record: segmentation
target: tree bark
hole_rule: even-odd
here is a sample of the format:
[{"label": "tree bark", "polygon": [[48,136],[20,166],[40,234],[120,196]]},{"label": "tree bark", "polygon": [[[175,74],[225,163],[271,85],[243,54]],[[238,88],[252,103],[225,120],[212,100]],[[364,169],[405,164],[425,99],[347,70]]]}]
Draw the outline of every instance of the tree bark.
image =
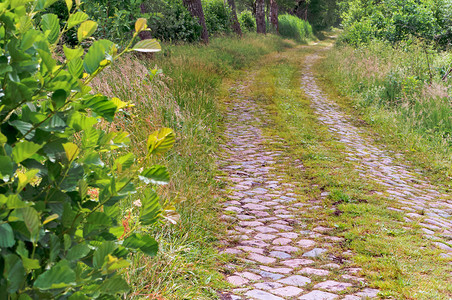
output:
[{"label": "tree bark", "polygon": [[279,29],[278,14],[278,5],[276,1],[277,0],[270,0],[270,22],[272,25],[276,33],[279,33]]},{"label": "tree bark", "polygon": [[205,20],[204,14],[201,2],[201,0],[183,0],[184,5],[188,10],[192,16],[198,18],[199,23],[202,27],[201,38],[203,42],[207,44],[209,41],[209,37],[206,25]]},{"label": "tree bark", "polygon": [[238,36],[242,36],[242,33],[239,21],[238,20],[236,10],[235,0],[228,0],[228,5],[231,11],[231,16],[232,26],[231,24],[232,29]]},{"label": "tree bark", "polygon": [[265,14],[265,0],[256,0],[256,6],[255,4],[256,10],[256,15],[255,13],[256,19],[256,23],[257,33],[266,33]]}]

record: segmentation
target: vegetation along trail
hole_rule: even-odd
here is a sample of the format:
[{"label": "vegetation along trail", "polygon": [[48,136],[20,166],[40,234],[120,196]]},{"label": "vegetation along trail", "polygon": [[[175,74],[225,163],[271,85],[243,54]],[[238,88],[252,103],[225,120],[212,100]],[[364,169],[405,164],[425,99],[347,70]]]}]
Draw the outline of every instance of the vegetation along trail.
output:
[{"label": "vegetation along trail", "polygon": [[225,128],[220,162],[221,178],[227,183],[223,191],[224,197],[222,218],[229,226],[222,251],[231,258],[225,270],[227,280],[233,287],[231,291],[222,293],[223,299],[364,299],[370,298],[450,299],[450,260],[452,249],[449,243],[452,232],[452,201],[440,186],[433,185],[399,155],[395,155],[373,141],[371,129],[364,128],[339,104],[335,102],[335,95],[325,92],[332,89],[320,76],[318,63],[330,46],[326,42],[301,47],[267,57],[259,67],[248,72],[231,86],[224,102]]}]

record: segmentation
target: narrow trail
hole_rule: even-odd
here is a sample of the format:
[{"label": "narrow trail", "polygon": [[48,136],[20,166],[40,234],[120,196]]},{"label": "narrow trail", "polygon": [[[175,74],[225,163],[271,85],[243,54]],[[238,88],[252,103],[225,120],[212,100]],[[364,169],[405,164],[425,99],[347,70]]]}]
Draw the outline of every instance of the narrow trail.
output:
[{"label": "narrow trail", "polygon": [[[258,299],[262,300],[303,299],[319,300],[340,299],[352,300],[377,298],[378,290],[369,288],[365,279],[359,276],[361,269],[348,260],[336,257],[333,250],[339,248],[344,239],[334,235],[334,230],[314,218],[310,211],[322,209],[321,200],[310,200],[308,204],[298,201],[299,189],[303,184],[290,177],[287,171],[287,164],[295,165],[303,172],[302,161],[291,158],[281,137],[264,135],[265,127],[272,126],[268,112],[251,97],[247,96],[246,89],[254,82],[253,74],[249,73],[246,80],[236,82],[230,90],[228,109],[225,115],[225,128],[220,167],[224,174],[221,178],[228,184],[222,193],[225,198],[223,220],[228,226],[228,238],[225,242],[223,251],[235,257],[234,263],[228,265],[227,281],[234,287],[229,293],[223,294],[223,299]],[[442,256],[452,256],[452,249],[448,245],[452,237],[452,202],[449,195],[438,192],[438,188],[429,183],[407,165],[399,163],[364,134],[363,129],[354,126],[349,116],[320,90],[311,68],[318,58],[316,54],[307,56],[302,72],[301,87],[309,99],[319,121],[328,127],[345,146],[348,159],[356,164],[360,174],[385,187],[384,196],[395,201],[390,209],[406,213],[405,222],[419,222],[426,236],[435,240],[436,245],[443,250]],[[342,257],[352,254],[346,251]]]}]

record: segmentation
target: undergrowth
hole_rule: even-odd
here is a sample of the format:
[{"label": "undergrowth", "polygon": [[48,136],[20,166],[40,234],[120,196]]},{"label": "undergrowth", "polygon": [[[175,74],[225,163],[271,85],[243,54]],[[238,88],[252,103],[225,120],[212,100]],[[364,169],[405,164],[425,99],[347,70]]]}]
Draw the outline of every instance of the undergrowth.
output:
[{"label": "undergrowth", "polygon": [[[217,271],[222,259],[214,247],[218,238],[217,234],[222,231],[216,213],[216,194],[219,184],[215,178],[216,169],[214,153],[217,147],[216,141],[217,127],[221,120],[215,101],[215,93],[224,79],[233,75],[239,70],[252,64],[266,54],[293,46],[293,43],[273,35],[260,36],[248,33],[243,39],[224,37],[213,39],[208,46],[190,44],[177,46],[164,43],[162,53],[151,57],[126,57],[93,83],[95,89],[109,95],[114,95],[135,104],[134,108],[115,120],[114,125],[118,128],[126,127],[131,134],[135,154],[140,158],[146,154],[139,150],[146,142],[145,137],[156,128],[163,126],[174,128],[177,140],[173,151],[157,163],[167,165],[171,173],[171,183],[160,193],[176,203],[177,210],[180,214],[180,219],[175,225],[170,222],[161,228],[157,228],[153,233],[161,246],[157,257],[135,256],[133,265],[128,271],[126,276],[134,289],[127,297],[131,299],[146,297],[150,299],[217,299],[216,291],[225,285],[222,275]],[[162,69],[162,74],[153,76],[152,81],[147,74],[150,69]],[[123,212],[123,218],[127,220],[127,213]]]}]

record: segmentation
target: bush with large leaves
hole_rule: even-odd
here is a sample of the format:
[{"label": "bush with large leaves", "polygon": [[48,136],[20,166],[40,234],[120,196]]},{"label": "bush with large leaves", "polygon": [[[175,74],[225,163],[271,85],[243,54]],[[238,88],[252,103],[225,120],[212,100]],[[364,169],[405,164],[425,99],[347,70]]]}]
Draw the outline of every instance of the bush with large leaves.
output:
[{"label": "bush with large leaves", "polygon": [[[111,99],[91,92],[89,82],[116,58],[129,51],[155,52],[161,49],[155,40],[140,41],[131,48],[132,43],[122,52],[118,54],[115,44],[107,40],[92,41],[91,36],[98,26],[80,9],[80,1],[65,0],[69,16],[61,28],[59,18],[53,14],[41,14],[56,0],[5,0],[0,3],[0,247],[0,295],[12,299],[28,299],[67,298],[72,299],[111,298],[128,291],[128,285],[121,275],[121,270],[128,266],[127,255],[137,250],[153,256],[158,249],[157,241],[138,229],[155,223],[163,210],[152,185],[168,183],[168,171],[162,166],[154,166],[141,170],[143,164],[137,165],[132,154],[125,151],[129,141],[127,132],[103,131],[98,124],[112,121],[117,111],[129,105],[116,98]],[[117,203],[138,191],[141,196],[136,212],[137,220],[131,230],[118,224],[119,209]],[[174,133],[169,129],[161,129],[148,137],[148,158],[166,152],[174,144]],[[78,46],[71,48],[63,45],[64,56],[57,60],[55,52],[64,33],[73,28],[77,30]],[[134,39],[139,32],[146,29],[146,21],[140,18],[135,25]],[[39,24],[32,18],[40,14]],[[91,44],[90,48],[83,48],[82,44]]]}]

